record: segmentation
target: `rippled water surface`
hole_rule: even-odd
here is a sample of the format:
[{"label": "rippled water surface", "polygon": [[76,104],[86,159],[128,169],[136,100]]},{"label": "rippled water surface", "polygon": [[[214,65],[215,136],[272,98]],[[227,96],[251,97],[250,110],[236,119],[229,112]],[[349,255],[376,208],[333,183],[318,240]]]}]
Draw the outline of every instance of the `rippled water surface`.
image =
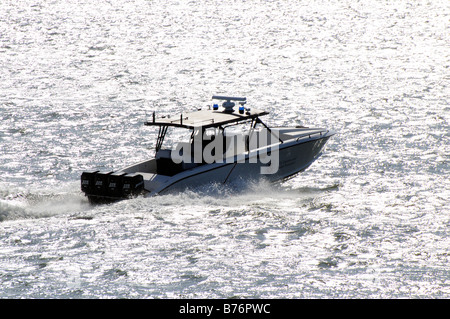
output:
[{"label": "rippled water surface", "polygon": [[[446,1],[201,1],[47,1],[1,1],[0,7],[0,298],[443,298],[450,298],[450,275],[449,88],[450,4]],[[143,124],[153,110],[168,114],[207,106],[213,93],[246,96],[249,105],[270,111],[270,125],[307,125],[334,129],[339,133],[330,139],[325,153],[307,171],[280,185],[256,184],[231,189],[213,185],[180,193],[152,198],[138,198],[108,205],[90,206],[79,190],[79,176],[84,169],[116,169],[152,156],[156,132]]]}]

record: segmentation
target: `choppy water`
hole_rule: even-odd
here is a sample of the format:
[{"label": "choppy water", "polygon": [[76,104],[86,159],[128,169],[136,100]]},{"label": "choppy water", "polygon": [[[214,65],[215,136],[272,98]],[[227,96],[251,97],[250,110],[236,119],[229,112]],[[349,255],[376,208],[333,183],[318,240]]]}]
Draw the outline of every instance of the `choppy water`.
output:
[{"label": "choppy water", "polygon": [[[450,8],[448,1],[201,1],[47,1],[1,1],[0,7],[0,298],[182,298],[450,298],[449,120]],[[211,95],[223,93],[247,97],[251,105],[271,111],[270,125],[301,124],[335,129],[339,134],[331,139],[323,156],[301,175],[281,185],[258,184],[242,189],[208,188],[152,198],[142,198],[101,206],[90,206],[79,191],[79,176],[84,169],[115,169],[151,156],[156,132],[142,124],[153,110],[167,113],[190,110],[209,104]]]}]

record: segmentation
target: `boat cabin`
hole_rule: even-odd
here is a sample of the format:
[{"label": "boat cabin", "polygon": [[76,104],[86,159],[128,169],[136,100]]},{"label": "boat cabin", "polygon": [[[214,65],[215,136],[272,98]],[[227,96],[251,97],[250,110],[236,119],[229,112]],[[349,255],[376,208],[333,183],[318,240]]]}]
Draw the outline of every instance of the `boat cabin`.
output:
[{"label": "boat cabin", "polygon": [[[156,167],[156,173],[169,176],[172,176],[184,170],[205,164],[203,156],[203,152],[208,143],[218,138],[223,139],[219,142],[225,146],[222,152],[228,156],[233,156],[239,153],[243,153],[249,150],[248,139],[250,132],[254,129],[257,124],[262,124],[270,133],[270,129],[261,121],[259,117],[270,113],[264,111],[245,107],[246,97],[241,97],[213,96],[213,100],[220,100],[224,101],[220,109],[218,104],[213,104],[212,109],[196,111],[182,114],[178,117],[172,118],[167,117],[159,118],[153,113],[152,121],[145,122],[146,126],[158,126],[159,130],[155,149]],[[163,144],[169,127],[183,128],[191,131],[190,140],[184,143],[179,142],[176,147],[181,151],[180,155],[183,159],[179,161],[173,161],[173,149],[164,149]],[[250,129],[248,135],[233,136],[233,134],[225,133],[226,128],[232,126],[246,123],[250,123]],[[245,140],[230,143],[230,139],[240,138]],[[235,146],[233,150],[228,149],[227,146],[232,144]],[[239,107],[235,109],[235,102],[239,102]],[[190,150],[190,154],[186,154],[186,150]],[[211,150],[214,156],[215,150]]]}]

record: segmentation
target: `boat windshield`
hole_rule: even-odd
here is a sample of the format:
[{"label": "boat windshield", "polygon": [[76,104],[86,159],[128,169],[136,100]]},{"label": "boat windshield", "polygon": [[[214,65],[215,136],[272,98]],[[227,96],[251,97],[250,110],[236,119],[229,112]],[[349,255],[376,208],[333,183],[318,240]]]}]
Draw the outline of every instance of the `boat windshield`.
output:
[{"label": "boat windshield", "polygon": [[165,149],[172,150],[176,149],[177,145],[180,143],[186,144],[187,143],[191,143],[203,133],[203,140],[211,140],[213,136],[219,135],[222,130],[219,128],[212,128],[214,127],[204,129],[203,131],[199,129],[190,130],[188,129],[182,129],[174,127],[168,127],[161,145],[161,149]]},{"label": "boat windshield", "polygon": [[165,135],[162,144],[161,148],[170,150],[175,149],[178,143],[188,143],[191,141],[192,135],[192,130],[176,128],[177,127],[168,127]]}]

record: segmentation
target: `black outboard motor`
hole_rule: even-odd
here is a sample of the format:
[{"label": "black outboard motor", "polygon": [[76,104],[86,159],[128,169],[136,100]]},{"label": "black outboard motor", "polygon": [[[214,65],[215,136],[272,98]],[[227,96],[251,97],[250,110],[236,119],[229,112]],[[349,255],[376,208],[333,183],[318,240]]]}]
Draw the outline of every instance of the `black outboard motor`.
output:
[{"label": "black outboard motor", "polygon": [[81,176],[81,189],[89,199],[90,202],[95,203],[104,203],[140,195],[144,190],[144,180],[142,175],[136,173],[130,174],[123,172],[109,172],[89,171],[87,172],[83,172]]},{"label": "black outboard motor", "polygon": [[81,190],[87,194],[91,194],[94,192],[95,186],[95,175],[100,171],[90,171],[86,172],[83,172],[81,176]]},{"label": "black outboard motor", "polygon": [[96,173],[94,181],[95,179],[94,195],[107,196],[108,186],[108,184],[110,176],[113,172],[109,172],[105,173]]},{"label": "black outboard motor", "polygon": [[123,177],[127,174],[122,172],[123,173],[117,172],[119,173],[114,173],[110,175],[109,174],[108,191],[108,196],[117,197],[122,197],[122,191],[124,182]]},{"label": "black outboard motor", "polygon": [[144,183],[143,176],[139,174],[133,173],[135,174],[128,174],[124,176],[123,177],[123,191],[122,193],[124,197],[128,197],[132,196],[137,195],[143,191],[144,189]]}]

